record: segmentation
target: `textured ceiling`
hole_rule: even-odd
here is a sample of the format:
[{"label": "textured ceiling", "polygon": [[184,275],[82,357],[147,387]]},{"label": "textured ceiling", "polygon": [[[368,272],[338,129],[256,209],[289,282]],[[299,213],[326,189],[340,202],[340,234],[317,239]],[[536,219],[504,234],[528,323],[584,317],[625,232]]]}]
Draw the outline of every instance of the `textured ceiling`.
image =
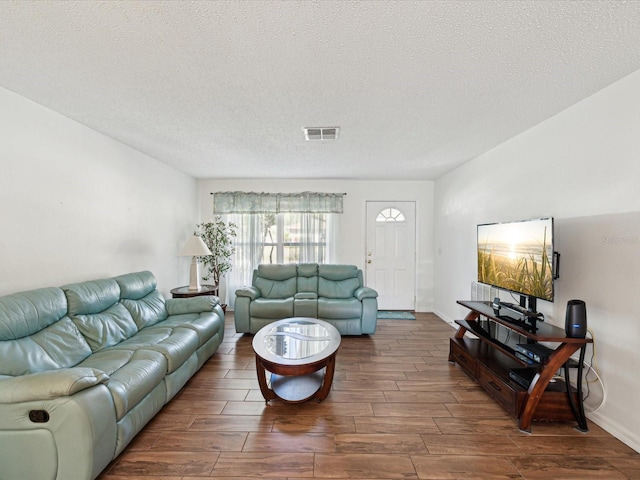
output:
[{"label": "textured ceiling", "polygon": [[[0,2],[0,85],[65,115],[195,177],[262,178],[433,179],[522,132],[640,68],[640,2],[634,1],[230,1],[4,1]],[[339,141],[305,143],[302,127],[340,126]]]}]

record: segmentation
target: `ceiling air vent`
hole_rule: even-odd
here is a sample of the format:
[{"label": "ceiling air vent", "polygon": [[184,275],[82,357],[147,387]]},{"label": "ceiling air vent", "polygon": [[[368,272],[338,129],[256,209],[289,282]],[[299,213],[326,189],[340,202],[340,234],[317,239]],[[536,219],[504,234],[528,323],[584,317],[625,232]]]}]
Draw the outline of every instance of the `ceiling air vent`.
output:
[{"label": "ceiling air vent", "polygon": [[304,132],[306,141],[329,140],[337,140],[339,135],[339,127],[303,127]]}]

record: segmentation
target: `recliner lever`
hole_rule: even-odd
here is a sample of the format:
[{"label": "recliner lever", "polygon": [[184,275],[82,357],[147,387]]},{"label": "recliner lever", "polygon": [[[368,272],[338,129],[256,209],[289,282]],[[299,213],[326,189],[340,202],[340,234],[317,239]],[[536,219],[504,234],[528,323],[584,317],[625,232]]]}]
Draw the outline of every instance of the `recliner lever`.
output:
[{"label": "recliner lever", "polygon": [[29,419],[34,423],[44,423],[48,422],[50,418],[49,413],[45,410],[31,410],[29,413]]}]

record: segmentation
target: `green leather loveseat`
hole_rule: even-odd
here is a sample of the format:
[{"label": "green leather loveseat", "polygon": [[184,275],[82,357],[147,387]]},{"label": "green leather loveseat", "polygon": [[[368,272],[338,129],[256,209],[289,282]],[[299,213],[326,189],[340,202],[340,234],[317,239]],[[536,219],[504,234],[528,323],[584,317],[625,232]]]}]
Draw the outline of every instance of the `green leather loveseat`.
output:
[{"label": "green leather loveseat", "polygon": [[154,415],[179,392],[188,380],[218,348],[224,336],[224,315],[216,297],[199,297],[165,300],[156,288],[156,279],[151,272],[138,272],[111,278],[67,285],[60,288],[44,288],[0,297],[0,480],[77,480],[94,479],[115,458]]},{"label": "green leather loveseat", "polygon": [[279,319],[291,317],[309,317],[321,319],[334,325],[342,335],[375,334],[377,322],[377,291],[364,286],[362,271],[353,265],[325,264],[314,264],[261,264],[253,273],[252,285],[237,289],[234,310],[236,332],[255,333],[264,326]]}]

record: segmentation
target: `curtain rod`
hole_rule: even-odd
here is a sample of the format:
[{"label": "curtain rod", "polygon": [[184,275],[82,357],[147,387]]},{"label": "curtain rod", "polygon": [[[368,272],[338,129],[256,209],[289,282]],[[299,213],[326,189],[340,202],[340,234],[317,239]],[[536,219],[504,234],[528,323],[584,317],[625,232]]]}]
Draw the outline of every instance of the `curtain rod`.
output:
[{"label": "curtain rod", "polygon": [[[348,193],[344,193],[336,192],[338,193],[330,192],[324,192],[333,194],[346,196],[347,194]],[[227,193],[225,192],[210,192],[210,195],[213,195],[217,193]],[[299,194],[300,192],[294,192],[292,193],[284,193],[285,194]],[[269,192],[259,192],[261,193],[272,194]],[[275,194],[284,194],[282,193],[284,192],[281,192],[277,193],[272,193]],[[314,192],[302,192],[303,193],[316,193]],[[253,192],[249,192],[250,193],[255,193]],[[247,192],[243,192],[243,193],[247,193]]]}]

